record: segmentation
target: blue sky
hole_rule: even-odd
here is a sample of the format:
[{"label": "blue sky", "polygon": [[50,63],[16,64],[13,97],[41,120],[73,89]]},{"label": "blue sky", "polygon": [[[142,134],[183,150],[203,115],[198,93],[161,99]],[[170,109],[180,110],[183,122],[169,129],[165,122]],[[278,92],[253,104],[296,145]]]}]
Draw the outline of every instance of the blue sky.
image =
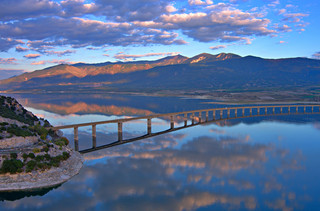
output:
[{"label": "blue sky", "polygon": [[317,38],[320,33],[320,9],[318,0],[219,0],[178,0],[174,1],[156,0],[72,0],[65,1],[53,0],[0,0],[0,74],[17,71],[31,71],[62,63],[70,64],[79,62],[94,63],[110,61],[155,60],[166,56],[178,54],[191,57],[204,52],[214,54],[224,52],[238,54],[242,56],[251,55],[267,58],[299,57],[320,58],[320,43]]}]

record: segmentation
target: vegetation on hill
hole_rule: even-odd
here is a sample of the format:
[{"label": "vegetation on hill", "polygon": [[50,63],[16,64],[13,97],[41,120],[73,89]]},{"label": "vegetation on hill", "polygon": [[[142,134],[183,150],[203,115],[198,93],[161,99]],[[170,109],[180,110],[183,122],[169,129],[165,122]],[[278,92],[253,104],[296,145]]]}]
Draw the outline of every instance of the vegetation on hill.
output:
[{"label": "vegetation on hill", "polygon": [[10,97],[0,96],[0,116],[18,121],[29,125],[33,125],[35,121],[39,121],[39,119],[34,115],[30,112],[29,112],[18,103],[15,99]]},{"label": "vegetation on hill", "polygon": [[[0,174],[10,173],[13,174],[23,172],[30,172],[35,170],[39,170],[41,171],[49,169],[52,167],[59,167],[61,162],[66,160],[71,156],[67,149],[69,142],[66,138],[58,136],[54,131],[50,129],[51,125],[47,120],[39,119],[30,112],[23,108],[15,99],[10,97],[0,96],[0,116],[23,123],[22,125],[13,124],[6,122],[0,122],[0,140],[9,142],[5,144],[10,148],[1,149],[0,154]],[[33,146],[23,147],[15,146],[11,137],[35,137],[39,140],[31,145]]]}]

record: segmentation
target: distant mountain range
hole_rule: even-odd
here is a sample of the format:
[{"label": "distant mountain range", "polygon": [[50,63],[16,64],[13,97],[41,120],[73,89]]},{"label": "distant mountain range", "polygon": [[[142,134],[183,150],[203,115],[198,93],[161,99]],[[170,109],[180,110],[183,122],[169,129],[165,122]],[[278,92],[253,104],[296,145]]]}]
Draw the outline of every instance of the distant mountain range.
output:
[{"label": "distant mountain range", "polygon": [[191,91],[202,90],[239,89],[243,90],[293,87],[320,86],[320,60],[303,58],[267,59],[251,56],[242,57],[235,54],[229,54],[223,53],[215,55],[204,53],[190,58],[179,55],[167,57],[154,61],[115,62],[115,63],[108,62],[104,63],[92,64],[79,63],[72,65],[63,64],[24,74],[0,81],[0,91],[81,91],[85,90],[104,91],[146,91],[177,90]]}]

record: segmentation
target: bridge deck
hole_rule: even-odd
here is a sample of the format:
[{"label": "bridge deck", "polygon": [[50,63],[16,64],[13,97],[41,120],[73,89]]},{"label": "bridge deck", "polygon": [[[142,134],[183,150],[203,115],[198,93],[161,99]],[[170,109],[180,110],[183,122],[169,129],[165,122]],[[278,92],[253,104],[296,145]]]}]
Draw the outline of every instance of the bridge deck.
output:
[{"label": "bridge deck", "polygon": [[[50,128],[54,130],[74,128],[74,136],[75,150],[79,151],[78,127],[92,126],[92,148],[80,151],[81,153],[85,153],[122,144],[155,136],[201,124],[224,120],[250,117],[263,116],[282,115],[313,114],[320,114],[320,105],[269,105],[267,106],[251,106],[231,107],[208,109],[196,110],[179,112],[163,114],[159,114],[140,117],[124,118],[112,120],[94,122],[59,126]],[[96,144],[96,125],[109,124],[111,123],[118,123],[118,141],[105,145],[97,147]],[[147,132],[145,135],[125,140],[123,140],[123,123],[124,123],[136,120],[147,120]],[[152,119],[157,118],[170,118],[170,129],[156,133],[152,133]],[[180,115],[183,115],[184,126],[180,127],[175,127],[174,118]],[[205,117],[203,122],[202,115],[205,111]],[[230,117],[232,111],[234,111],[234,117]],[[189,116],[191,119],[191,124],[188,125]],[[209,118],[209,111],[211,114],[211,118]],[[246,116],[246,111],[250,113]],[[252,115],[255,111],[256,115]]]}]

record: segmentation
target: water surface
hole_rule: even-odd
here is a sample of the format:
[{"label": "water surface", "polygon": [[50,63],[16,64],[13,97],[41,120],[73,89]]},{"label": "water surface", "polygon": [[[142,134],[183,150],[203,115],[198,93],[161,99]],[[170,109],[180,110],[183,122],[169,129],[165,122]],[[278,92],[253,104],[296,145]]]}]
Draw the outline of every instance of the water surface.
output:
[{"label": "water surface", "polygon": [[[17,210],[156,210],[320,210],[320,181],[319,159],[320,139],[320,115],[293,115],[288,116],[247,118],[206,124],[135,142],[86,154],[84,166],[78,175],[59,187],[37,194],[21,196],[0,202],[0,209]],[[23,105],[36,114],[45,117],[54,125],[68,124],[145,115],[153,113],[164,113],[227,106],[207,104],[208,100],[197,100],[176,98],[116,95],[94,96],[77,96],[73,99],[68,95],[52,95],[46,98],[42,96],[31,95],[29,96],[16,96]],[[116,140],[116,125],[97,127],[97,145]],[[146,129],[146,123],[141,121],[124,125],[127,137],[144,133]],[[91,146],[91,127],[80,129],[80,147]],[[158,131],[169,127],[170,123],[165,119],[154,119],[153,131]],[[72,141],[73,136],[72,131],[64,130],[65,135]],[[71,111],[72,106],[79,109]]]}]

